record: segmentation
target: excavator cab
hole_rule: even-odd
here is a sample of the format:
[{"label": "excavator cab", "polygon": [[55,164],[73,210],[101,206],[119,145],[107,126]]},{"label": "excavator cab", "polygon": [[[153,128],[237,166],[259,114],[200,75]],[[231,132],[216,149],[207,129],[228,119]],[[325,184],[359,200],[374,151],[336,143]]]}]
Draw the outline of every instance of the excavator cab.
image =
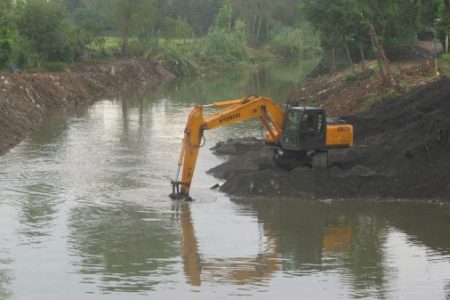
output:
[{"label": "excavator cab", "polygon": [[304,107],[287,107],[283,124],[282,130],[281,145],[283,150],[299,152],[305,152],[311,150],[326,150],[326,129],[327,131],[325,110],[320,108]]}]

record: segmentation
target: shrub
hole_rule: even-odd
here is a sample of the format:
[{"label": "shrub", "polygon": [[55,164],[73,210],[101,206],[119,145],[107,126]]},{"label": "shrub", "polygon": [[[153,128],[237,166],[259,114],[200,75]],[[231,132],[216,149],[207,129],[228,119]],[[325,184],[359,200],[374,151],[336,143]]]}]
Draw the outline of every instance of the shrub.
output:
[{"label": "shrub", "polygon": [[276,31],[274,37],[269,43],[268,47],[270,51],[277,55],[288,58],[295,57],[313,57],[321,54],[320,43],[317,35],[312,30],[309,25],[305,24],[302,28],[283,27]]},{"label": "shrub", "polygon": [[204,41],[203,47],[200,48],[201,54],[202,55],[212,59],[220,63],[231,64],[235,64],[243,61],[247,59],[248,53],[246,44],[245,23],[238,20],[233,27],[232,31],[222,28],[215,27],[209,31]]},{"label": "shrub", "polygon": [[177,48],[168,47],[163,49],[160,49],[161,53],[161,58],[168,69],[174,74],[178,76],[183,76],[197,74],[200,69],[199,67],[190,56],[189,54]]},{"label": "shrub", "polygon": [[12,54],[12,52],[11,37],[6,29],[0,29],[0,69],[8,67],[7,66],[9,61],[10,61]]}]

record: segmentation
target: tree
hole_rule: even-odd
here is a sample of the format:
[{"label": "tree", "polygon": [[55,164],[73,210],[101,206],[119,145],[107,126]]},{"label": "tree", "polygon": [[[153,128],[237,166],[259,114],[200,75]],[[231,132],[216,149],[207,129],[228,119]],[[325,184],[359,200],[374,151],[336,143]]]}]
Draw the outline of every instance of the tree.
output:
[{"label": "tree", "polygon": [[443,3],[448,15],[450,16],[450,0],[443,0]]},{"label": "tree", "polygon": [[157,13],[154,6],[154,2],[150,0],[145,0],[140,5],[139,10],[135,16],[134,22],[136,29],[136,34],[140,43],[143,45],[148,46],[150,45],[151,41],[155,36],[155,30],[154,28],[157,16]]},{"label": "tree", "polygon": [[121,34],[122,40],[121,53],[123,57],[127,54],[129,38],[134,28],[133,19],[137,13],[141,0],[117,0],[116,7],[115,16],[116,24]]},{"label": "tree", "polygon": [[420,4],[421,0],[337,0],[303,0],[301,8],[310,22],[321,32],[322,43],[326,48],[331,49],[332,57],[332,69],[334,71],[336,47],[342,47],[345,51],[349,64],[353,63],[352,54],[357,48],[361,55],[363,61],[365,49],[373,49],[376,53],[379,60],[383,79],[387,84],[390,80],[389,62],[384,52],[384,46],[395,46],[414,41],[417,37],[420,21],[424,14],[419,13],[425,11]]},{"label": "tree", "polygon": [[131,35],[139,32],[142,38],[150,36],[152,31],[148,29],[154,23],[155,13],[152,0],[116,0],[115,5],[115,11],[114,15],[117,27],[119,29],[122,39],[121,52],[123,56],[127,55],[128,42]]},{"label": "tree", "polygon": [[225,4],[220,10],[214,21],[214,25],[209,31],[205,39],[202,52],[209,58],[212,58],[223,63],[230,64],[239,63],[247,57],[247,50],[246,41],[245,24],[243,21],[239,20],[233,23],[231,18],[233,11],[229,5]]},{"label": "tree", "polygon": [[223,0],[173,0],[169,1],[165,0],[159,0],[165,3],[159,6],[163,9],[158,11],[160,11],[162,15],[175,19],[179,18],[187,22],[192,28],[197,35],[205,35],[213,22],[217,13],[223,2]]},{"label": "tree", "polygon": [[249,42],[254,44],[265,41],[269,39],[269,33],[272,21],[272,17],[271,13],[275,10],[277,3],[276,1],[264,0],[250,0],[246,1],[232,0],[232,5],[234,9],[240,17],[244,20],[247,25],[247,35],[249,39]]},{"label": "tree", "polygon": [[65,0],[66,6],[70,13],[72,13],[82,6],[82,1],[80,0]]},{"label": "tree", "polygon": [[305,21],[301,13],[297,8],[299,4],[299,0],[280,0],[276,1],[268,0],[248,0],[244,1],[238,0],[231,0],[232,6],[236,14],[236,17],[242,19],[247,25],[247,35],[250,43],[256,44],[263,43],[271,39],[271,32],[275,29],[285,27],[291,27],[300,28],[303,22]]},{"label": "tree", "polygon": [[181,19],[181,18],[174,19],[169,17],[166,17],[163,22],[164,26],[164,31],[166,39],[167,38],[175,39],[173,38],[181,38],[185,40],[191,33],[192,35],[192,28],[186,21]]},{"label": "tree", "polygon": [[2,1],[4,2],[0,2],[0,68],[4,68],[9,60],[12,52],[8,24],[8,5],[7,1]]},{"label": "tree", "polygon": [[[443,3],[444,5],[444,1],[440,0],[419,0],[417,1],[418,13],[418,21],[420,26],[431,26],[438,15],[439,8]],[[446,12],[448,16],[448,11],[446,8]]]},{"label": "tree", "polygon": [[329,0],[305,0],[301,8],[306,14],[309,20],[317,30],[321,33],[323,46],[329,50],[331,54],[331,70],[332,72],[336,71],[336,51],[337,47],[342,46],[345,50],[349,64],[353,64],[349,43],[353,43],[357,35],[357,29],[360,28],[361,18],[358,12],[356,0],[339,0],[335,1]]},{"label": "tree", "polygon": [[10,36],[7,28],[5,27],[0,27],[0,69],[6,67],[12,55],[12,50]]},{"label": "tree", "polygon": [[18,33],[26,40],[32,50],[36,52],[40,60],[55,61],[71,61],[80,55],[81,46],[76,39],[72,24],[68,16],[68,13],[63,3],[58,1],[36,0],[28,0],[22,4],[18,9],[18,13],[16,25]]},{"label": "tree", "polygon": [[232,17],[233,11],[231,7],[228,3],[226,3],[220,8],[216,17],[214,21],[214,28],[220,30],[231,31],[232,27]]}]

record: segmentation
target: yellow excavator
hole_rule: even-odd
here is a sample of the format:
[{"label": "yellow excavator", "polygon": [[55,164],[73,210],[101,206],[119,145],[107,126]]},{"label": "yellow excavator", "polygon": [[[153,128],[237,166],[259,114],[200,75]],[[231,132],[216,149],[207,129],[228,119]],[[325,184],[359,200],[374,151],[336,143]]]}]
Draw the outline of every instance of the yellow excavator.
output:
[{"label": "yellow excavator", "polygon": [[[288,106],[284,109],[270,98],[260,97],[250,97],[241,99],[217,102],[207,105],[198,105],[190,112],[184,134],[181,153],[179,158],[176,179],[171,181],[172,185],[172,192],[169,196],[173,199],[181,199],[192,200],[189,196],[189,192],[196,165],[199,151],[204,141],[203,131],[256,118],[260,119],[265,129],[264,137],[266,144],[273,145],[273,158],[275,162],[294,158],[311,157],[311,167],[326,168],[328,164],[328,150],[335,148],[347,148],[353,146],[353,126],[342,121],[327,119],[325,110],[321,108],[309,107],[296,107]],[[204,108],[222,108],[221,110],[206,116],[204,114]],[[181,170],[181,181],[179,179]]]}]

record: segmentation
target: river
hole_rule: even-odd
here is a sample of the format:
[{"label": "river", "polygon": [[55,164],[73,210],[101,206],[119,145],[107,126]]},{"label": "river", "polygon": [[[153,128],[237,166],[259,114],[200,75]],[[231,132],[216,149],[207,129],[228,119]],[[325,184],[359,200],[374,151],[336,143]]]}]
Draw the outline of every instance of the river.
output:
[{"label": "river", "polygon": [[0,299],[170,299],[226,299],[238,297],[265,299],[280,297],[287,299],[339,299],[362,298],[389,299],[450,299],[450,209],[436,205],[407,203],[377,203],[323,201],[312,203],[294,199],[234,199],[209,188],[220,181],[205,172],[227,158],[214,155],[208,148],[228,138],[260,134],[260,125],[255,121],[206,132],[206,146],[201,151],[192,189],[194,202],[186,203],[169,200],[170,178],[174,177],[186,118],[193,105],[249,95],[270,96],[281,103],[304,83],[304,77],[314,66],[315,61],[272,65],[259,71],[224,75],[216,79],[204,78],[175,82],[149,93],[122,101],[107,98],[74,112],[57,112],[47,117],[40,130],[0,158]]}]

